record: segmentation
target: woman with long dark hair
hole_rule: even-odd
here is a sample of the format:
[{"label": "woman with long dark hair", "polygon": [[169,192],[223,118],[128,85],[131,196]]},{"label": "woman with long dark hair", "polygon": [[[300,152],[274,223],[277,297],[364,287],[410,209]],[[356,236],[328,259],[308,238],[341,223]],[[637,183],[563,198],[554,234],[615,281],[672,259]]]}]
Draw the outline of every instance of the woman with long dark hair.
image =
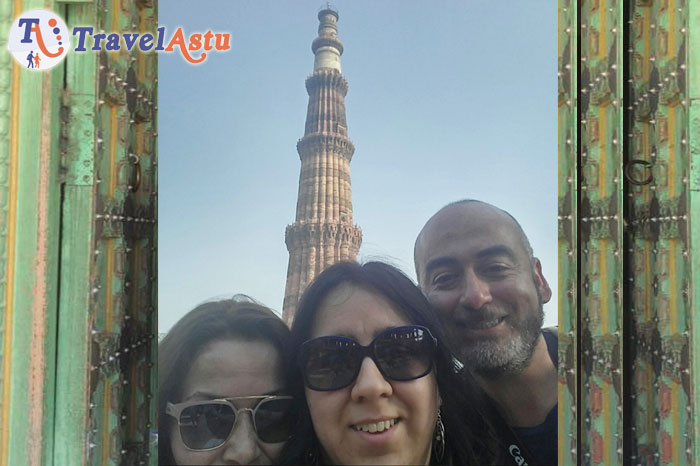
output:
[{"label": "woman with long dark hair", "polygon": [[292,326],[291,353],[296,359],[288,374],[291,395],[295,398],[295,424],[292,437],[282,454],[282,461],[288,464],[489,464],[494,447],[492,431],[485,415],[478,409],[484,398],[471,377],[459,375],[436,315],[421,292],[408,277],[392,266],[378,262],[363,264],[344,262],[333,265],[320,274],[304,293]]}]

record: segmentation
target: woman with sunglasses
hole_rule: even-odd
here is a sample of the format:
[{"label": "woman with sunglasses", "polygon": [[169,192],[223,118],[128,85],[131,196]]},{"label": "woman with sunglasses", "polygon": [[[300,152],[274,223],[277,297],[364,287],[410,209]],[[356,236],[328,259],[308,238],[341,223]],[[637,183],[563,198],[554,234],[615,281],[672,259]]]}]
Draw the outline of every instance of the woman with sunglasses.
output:
[{"label": "woman with sunglasses", "polygon": [[445,345],[442,331],[436,316],[421,292],[408,277],[394,267],[378,262],[363,264],[344,262],[330,267],[320,274],[303,295],[292,326],[292,352],[297,358],[289,374],[291,392],[296,401],[294,434],[281,457],[288,464],[485,464],[492,461],[489,452],[494,450],[492,431],[484,416],[474,408],[481,405],[482,396],[474,383],[457,375],[451,353]]},{"label": "woman with sunglasses", "polygon": [[158,418],[160,423],[159,442],[159,464],[198,465],[225,464],[275,464],[290,433],[290,418],[291,398],[285,390],[283,370],[289,364],[286,358],[289,332],[283,321],[269,309],[253,302],[249,298],[238,295],[232,299],[202,304],[178,321],[159,344],[159,387]]}]

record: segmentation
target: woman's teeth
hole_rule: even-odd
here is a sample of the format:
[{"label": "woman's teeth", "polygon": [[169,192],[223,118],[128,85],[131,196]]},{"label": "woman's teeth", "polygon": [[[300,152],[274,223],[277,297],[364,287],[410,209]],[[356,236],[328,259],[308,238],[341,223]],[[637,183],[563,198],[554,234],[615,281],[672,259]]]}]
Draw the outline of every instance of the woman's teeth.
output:
[{"label": "woman's teeth", "polygon": [[372,423],[360,425],[354,425],[353,428],[357,431],[362,431],[371,433],[382,432],[388,429],[397,423],[399,419],[391,419],[393,420],[381,421],[376,423]]}]

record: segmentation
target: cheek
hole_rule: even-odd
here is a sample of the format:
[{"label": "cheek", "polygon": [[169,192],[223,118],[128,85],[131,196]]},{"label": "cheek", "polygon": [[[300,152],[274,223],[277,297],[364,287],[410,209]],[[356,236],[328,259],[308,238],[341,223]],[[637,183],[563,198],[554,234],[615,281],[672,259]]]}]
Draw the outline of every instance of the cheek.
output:
[{"label": "cheek", "polygon": [[194,452],[187,449],[181,441],[177,427],[176,425],[171,431],[171,450],[176,463],[177,465],[198,464],[213,464],[215,455],[216,455],[215,451],[211,452]]},{"label": "cheek", "polygon": [[423,461],[423,456],[427,454],[432,444],[433,437],[439,405],[439,397],[435,375],[433,372],[428,376],[412,383],[407,383],[396,390],[395,394],[400,397],[405,405],[409,408],[412,421],[410,427],[411,451],[412,461]]},{"label": "cheek", "polygon": [[337,439],[340,434],[339,427],[341,423],[342,409],[343,403],[342,396],[347,390],[343,390],[330,392],[316,392],[307,389],[306,392],[307,403],[311,417],[314,430],[319,441],[325,450],[332,453],[336,448],[338,441]]},{"label": "cheek", "polygon": [[427,298],[430,303],[435,309],[442,319],[449,319],[453,311],[458,304],[460,295],[459,291],[453,290],[448,290],[446,291],[433,291],[427,294]]},{"label": "cheek", "polygon": [[277,462],[284,446],[286,442],[278,443],[266,443],[260,442],[259,444],[261,449],[266,457],[274,464]]}]

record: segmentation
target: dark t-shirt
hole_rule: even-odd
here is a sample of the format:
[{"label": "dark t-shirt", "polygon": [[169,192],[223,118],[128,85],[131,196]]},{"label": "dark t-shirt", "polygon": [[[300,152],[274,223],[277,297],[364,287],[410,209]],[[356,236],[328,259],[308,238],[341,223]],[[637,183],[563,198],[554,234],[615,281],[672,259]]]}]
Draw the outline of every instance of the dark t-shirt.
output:
[{"label": "dark t-shirt", "polygon": [[[486,399],[485,404],[486,411],[496,431],[496,435],[499,439],[500,446],[499,451],[494,452],[496,464],[524,465],[526,461],[528,466],[540,466],[557,465],[558,443],[558,405],[554,406],[542,424],[532,427],[522,428],[508,427],[491,400]],[[556,367],[558,363],[558,344],[557,329],[555,327],[542,329],[550,357]]]},{"label": "dark t-shirt", "polygon": [[[558,403],[548,414],[544,422],[538,426],[523,428],[511,428],[528,451],[533,455],[535,465],[557,465],[558,441]],[[543,329],[543,333],[551,359],[557,368],[558,362],[558,339],[555,327],[552,329]]]}]

